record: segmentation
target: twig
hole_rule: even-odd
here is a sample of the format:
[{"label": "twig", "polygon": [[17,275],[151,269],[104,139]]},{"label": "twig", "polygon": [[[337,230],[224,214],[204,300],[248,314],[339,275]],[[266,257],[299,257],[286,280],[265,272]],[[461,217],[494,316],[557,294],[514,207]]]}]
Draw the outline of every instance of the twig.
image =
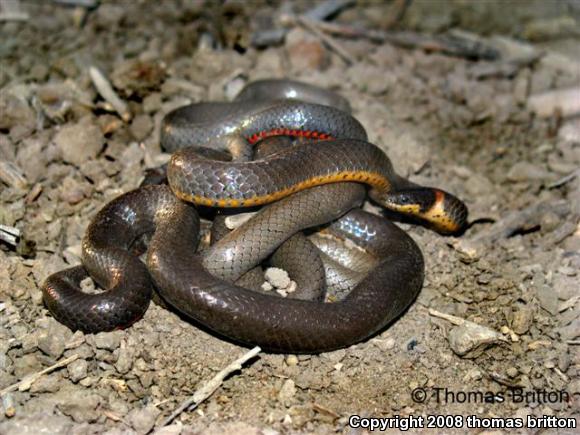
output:
[{"label": "twig", "polygon": [[476,63],[468,72],[470,76],[475,79],[498,78],[512,78],[522,69],[534,64],[543,57],[544,53],[540,52],[534,52],[529,55],[504,61],[491,63]]},{"label": "twig", "polygon": [[458,326],[463,325],[466,321],[465,319],[445,313],[440,312],[436,310],[429,308],[428,310],[430,315],[436,317],[444,319]]},{"label": "twig", "polygon": [[25,176],[21,169],[14,163],[10,161],[4,160],[0,160],[0,181],[1,181],[12,187],[14,187],[20,190],[25,190],[28,186],[28,181]]},{"label": "twig", "polygon": [[168,425],[179,415],[186,410],[192,410],[209,397],[220,387],[226,377],[230,374],[238,370],[241,370],[243,364],[255,356],[261,351],[261,347],[255,347],[236,360],[231,363],[226,367],[215,375],[212,379],[195,392],[191,397],[186,400],[168,417],[163,421],[159,427],[163,427]]},{"label": "twig", "polygon": [[57,369],[67,365],[79,358],[79,354],[74,354],[41,371],[27,376],[20,381],[0,391],[0,396],[4,396],[6,394],[16,390],[21,391],[27,391],[33,383],[37,380],[42,376],[51,372]]},{"label": "twig", "polygon": [[550,189],[556,188],[561,186],[571,181],[575,178],[580,175],[580,168],[573,171],[569,174],[552,183],[547,186]]},{"label": "twig", "polygon": [[99,69],[93,66],[89,67],[89,74],[95,87],[99,93],[113,108],[121,117],[126,122],[130,122],[132,115],[127,105],[116,93],[113,89],[112,85]]},{"label": "twig", "polygon": [[342,60],[349,65],[355,63],[356,61],[352,55],[347,51],[333,38],[326,34],[318,28],[320,22],[307,18],[303,16],[298,16],[293,18],[297,23],[312,33],[317,37],[324,43],[332,50],[337,53]]},{"label": "twig", "polygon": [[251,45],[258,48],[265,48],[267,47],[281,44],[284,40],[288,30],[284,28],[278,28],[276,29],[270,29],[258,30],[253,33],[251,37]]},{"label": "twig", "polygon": [[[317,21],[328,19],[337,14],[344,9],[356,4],[356,0],[328,0],[303,13],[303,16],[310,20]],[[272,29],[259,29],[254,32],[251,37],[251,45],[258,48],[262,48],[282,44],[288,31],[288,28],[274,28]],[[283,15],[281,20],[289,20],[288,16]],[[297,24],[293,19],[291,24]]]},{"label": "twig", "polygon": [[304,17],[311,20],[316,20],[318,21],[327,19],[335,15],[344,9],[353,6],[356,2],[356,0],[327,0],[303,14]]},{"label": "twig", "polygon": [[543,93],[530,96],[528,100],[528,108],[534,112],[541,118],[551,118],[558,110],[562,117],[571,117],[580,114],[580,86],[575,88],[553,90]]},{"label": "twig", "polygon": [[568,340],[566,343],[569,345],[580,345],[580,340]]},{"label": "twig", "polygon": [[78,6],[89,9],[97,7],[99,4],[99,0],[53,0],[54,3],[60,4],[66,6]]},{"label": "twig", "polygon": [[0,224],[0,240],[5,242],[12,246],[17,246],[18,244],[21,233],[19,229],[15,227],[9,226],[4,225]]},{"label": "twig", "polygon": [[570,308],[574,307],[575,304],[579,301],[580,301],[580,296],[574,296],[561,303],[558,307],[558,312],[562,312],[567,310]]},{"label": "twig", "polygon": [[472,59],[496,60],[500,57],[500,53],[494,48],[477,41],[472,40],[455,35],[426,35],[413,32],[402,32],[384,31],[372,29],[368,29],[327,22],[318,22],[317,27],[322,31],[337,36],[352,38],[364,38],[379,43],[388,42],[399,47],[414,49],[420,49],[431,52],[440,52],[444,54]]},{"label": "twig", "polygon": [[553,212],[561,218],[568,216],[570,212],[570,205],[568,201],[564,200],[557,200],[555,201],[544,201],[530,206],[522,210],[514,211],[496,222],[488,229],[469,239],[463,239],[456,242],[452,243],[453,247],[462,253],[470,257],[474,258],[478,256],[481,249],[500,240],[514,235],[519,231],[527,231],[541,226],[543,216],[548,212]]}]

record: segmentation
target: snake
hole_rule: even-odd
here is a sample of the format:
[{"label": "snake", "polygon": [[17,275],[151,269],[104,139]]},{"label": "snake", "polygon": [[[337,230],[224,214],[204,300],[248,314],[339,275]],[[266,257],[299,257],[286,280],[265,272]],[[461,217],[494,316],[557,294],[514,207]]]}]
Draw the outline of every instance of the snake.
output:
[{"label": "snake", "polygon": [[[162,122],[161,145],[172,154],[167,170],[168,185],[146,185],[112,200],[90,222],[82,242],[82,265],[49,275],[42,287],[44,303],[56,319],[73,329],[90,333],[127,327],[145,314],[154,288],[174,308],[219,335],[242,344],[257,345],[271,352],[316,353],[342,348],[370,338],[400,316],[417,297],[424,280],[424,260],[420,249],[410,236],[388,219],[359,210],[368,193],[369,199],[390,211],[414,219],[442,234],[457,234],[467,226],[467,206],[454,195],[436,188],[420,186],[398,175],[382,149],[368,142],[365,129],[348,111],[349,106],[332,92],[319,89],[312,98],[311,86],[288,80],[255,82],[242,91],[240,98],[228,103],[194,103],[168,113]],[[243,288],[233,282],[301,230],[322,225],[356,243],[376,259],[374,264],[347,295],[333,303],[299,299],[284,299]],[[198,253],[200,226],[198,208],[249,208],[266,205],[248,223],[229,234],[208,250]],[[266,137],[286,136],[298,138],[296,145],[251,161],[252,147]],[[90,275],[106,292],[88,295],[79,290],[81,281]],[[136,240],[150,234],[145,265],[133,250]]]}]

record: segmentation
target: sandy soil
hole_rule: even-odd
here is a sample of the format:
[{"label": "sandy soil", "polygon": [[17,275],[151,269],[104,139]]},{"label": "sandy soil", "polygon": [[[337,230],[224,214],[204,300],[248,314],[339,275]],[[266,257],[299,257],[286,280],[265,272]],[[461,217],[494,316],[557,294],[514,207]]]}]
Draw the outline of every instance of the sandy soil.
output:
[{"label": "sandy soil", "polygon": [[[361,433],[347,425],[351,414],[380,417],[440,414],[475,415],[481,418],[543,416],[572,417],[580,415],[580,279],[580,177],[567,176],[580,168],[580,123],[561,114],[539,118],[528,108],[535,95],[579,85],[580,77],[577,46],[568,34],[555,41],[550,33],[531,45],[496,36],[485,41],[502,51],[502,61],[482,62],[357,40],[337,39],[356,62],[350,66],[306,30],[291,27],[283,44],[259,50],[248,45],[252,30],[269,25],[276,7],[232,2],[221,10],[166,1],[160,6],[127,1],[121,7],[106,2],[92,11],[25,2],[28,21],[0,23],[0,159],[3,177],[0,183],[0,224],[20,228],[28,245],[0,244],[0,390],[69,357],[75,360],[3,396],[0,434],[70,433],[146,434],[192,393],[246,349],[214,337],[160,306],[152,305],[143,319],[127,330],[93,335],[73,333],[53,320],[43,305],[39,286],[48,274],[79,262],[81,236],[94,213],[108,201],[140,184],[146,168],[157,166],[167,158],[159,148],[159,121],[171,109],[190,102],[230,99],[245,82],[266,77],[290,77],[331,88],[348,98],[373,142],[384,148],[400,172],[421,183],[441,187],[464,199],[470,208],[472,225],[460,239],[442,237],[421,227],[403,225],[424,251],[427,277],[419,299],[403,317],[377,337],[346,349],[314,356],[261,354],[223,383],[216,393],[192,412],[185,412],[160,433],[265,433]],[[126,123],[97,93],[87,71],[91,65],[100,68],[126,103],[133,119]],[[337,21],[381,26],[377,16],[386,10],[374,4],[344,11]],[[505,63],[545,49],[538,61],[505,74]],[[476,323],[458,326],[438,315],[437,311]],[[512,394],[519,388],[529,395],[522,403]],[[419,388],[427,392],[424,402],[411,393]],[[482,68],[491,67],[492,74],[482,74]]]}]

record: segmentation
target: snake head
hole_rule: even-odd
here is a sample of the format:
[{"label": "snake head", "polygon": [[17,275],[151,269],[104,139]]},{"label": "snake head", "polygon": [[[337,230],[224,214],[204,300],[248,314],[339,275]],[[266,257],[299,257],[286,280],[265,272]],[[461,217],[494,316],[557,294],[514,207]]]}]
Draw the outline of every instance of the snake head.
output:
[{"label": "snake head", "polygon": [[417,187],[390,192],[378,201],[389,210],[403,214],[415,220],[419,220],[427,226],[441,234],[456,234],[461,232],[466,226],[467,222],[468,210],[465,204],[455,196],[439,189],[427,187]]}]

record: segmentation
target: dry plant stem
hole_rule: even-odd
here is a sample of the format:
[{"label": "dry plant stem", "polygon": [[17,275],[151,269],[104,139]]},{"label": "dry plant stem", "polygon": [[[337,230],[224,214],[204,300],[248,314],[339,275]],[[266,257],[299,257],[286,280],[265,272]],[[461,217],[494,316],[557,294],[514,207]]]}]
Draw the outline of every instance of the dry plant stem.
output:
[{"label": "dry plant stem", "polygon": [[466,320],[449,314],[443,313],[433,309],[429,309],[429,314],[432,316],[444,319],[454,324],[455,325],[459,326],[465,323],[467,321]]},{"label": "dry plant stem", "polygon": [[21,169],[14,163],[10,161],[4,160],[0,160],[0,180],[10,186],[22,190],[26,190],[29,183]]},{"label": "dry plant stem", "polygon": [[8,244],[13,246],[17,246],[21,233],[19,229],[15,227],[8,226],[0,224],[0,239]]},{"label": "dry plant stem", "polygon": [[27,391],[34,382],[38,379],[45,374],[49,373],[57,369],[67,365],[79,358],[79,354],[74,354],[41,371],[27,376],[20,381],[0,391],[0,396],[2,396],[13,391]]},{"label": "dry plant stem", "polygon": [[243,364],[257,355],[261,351],[261,347],[254,347],[254,348],[230,364],[219,372],[209,381],[199,389],[189,398],[185,401],[167,418],[163,421],[160,427],[166,426],[172,422],[179,415],[186,410],[192,410],[209,397],[220,387],[226,377],[232,373],[241,369]]},{"label": "dry plant stem", "polygon": [[131,120],[132,116],[127,105],[115,92],[111,84],[98,68],[91,66],[89,69],[89,74],[94,85],[97,90],[102,97],[104,99],[109,103],[125,122],[129,122]]},{"label": "dry plant stem", "polygon": [[557,200],[555,201],[546,201],[532,205],[522,210],[515,211],[493,224],[487,231],[483,232],[472,238],[469,242],[477,242],[492,243],[501,239],[509,237],[516,233],[519,230],[532,228],[541,224],[541,219],[544,214],[551,211],[564,218],[570,211],[570,206],[567,200]]},{"label": "dry plant stem", "polygon": [[547,186],[550,189],[556,188],[566,184],[574,179],[578,176],[580,176],[580,168],[575,170]]},{"label": "dry plant stem", "polygon": [[331,37],[322,32],[317,26],[319,22],[302,16],[295,17],[296,22],[306,29],[312,33],[324,43],[342,59],[346,64],[351,65],[356,61],[352,55],[347,51]]},{"label": "dry plant stem", "polygon": [[360,28],[322,21],[316,23],[316,27],[322,31],[337,36],[352,38],[365,38],[375,42],[381,43],[388,42],[392,44],[403,48],[416,49],[416,48],[431,52],[438,52],[449,55],[471,59],[495,60],[499,58],[499,52],[493,48],[475,41],[471,41],[457,36],[447,36],[427,35],[411,32],[394,32]]},{"label": "dry plant stem", "polygon": [[551,118],[555,113],[559,113],[564,117],[571,117],[580,114],[580,87],[573,87],[575,88],[553,90],[539,94],[533,95],[528,99],[528,108],[534,112],[538,116],[542,118]]},{"label": "dry plant stem", "polygon": [[341,11],[356,4],[356,0],[328,0],[322,3],[321,3],[304,14],[303,16],[309,19],[314,20],[324,20],[335,15]]}]

